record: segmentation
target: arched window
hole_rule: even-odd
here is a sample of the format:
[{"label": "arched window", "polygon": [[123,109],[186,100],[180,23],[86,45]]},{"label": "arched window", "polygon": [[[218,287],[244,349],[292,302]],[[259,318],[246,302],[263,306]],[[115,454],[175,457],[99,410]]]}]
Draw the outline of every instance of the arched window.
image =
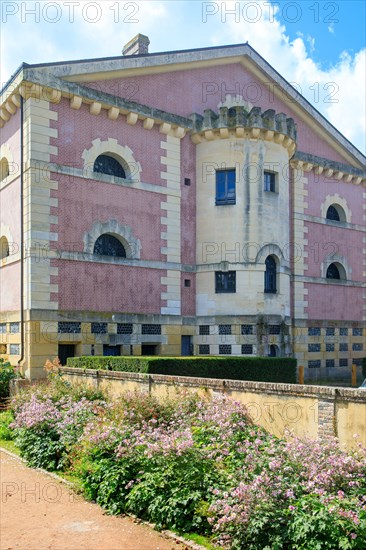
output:
[{"label": "arched window", "polygon": [[326,276],[327,279],[338,279],[338,280],[342,278],[341,275],[341,271],[337,265],[338,264],[333,263],[329,265],[327,269]]},{"label": "arched window", "polygon": [[93,170],[94,172],[99,173],[105,174],[121,178],[126,178],[126,173],[120,162],[110,155],[102,154],[97,157],[94,163]]},{"label": "arched window", "polygon": [[271,357],[277,357],[279,355],[278,352],[278,346],[277,346],[273,344],[269,346],[269,351],[268,356]]},{"label": "arched window", "polygon": [[126,258],[126,251],[123,245],[117,238],[112,235],[108,234],[103,234],[95,241],[93,253],[97,255],[101,255]]},{"label": "arched window", "polygon": [[9,248],[9,244],[7,238],[4,236],[0,238],[0,259],[3,259],[9,256],[10,252]]},{"label": "arched window", "polygon": [[328,207],[326,215],[326,219],[333,221],[343,222],[347,221],[345,212],[344,211],[342,207],[337,204],[333,204]]},{"label": "arched window", "polygon": [[4,180],[9,174],[9,165],[8,161],[4,156],[0,161],[0,181]]},{"label": "arched window", "polygon": [[277,293],[276,277],[277,279],[277,269],[276,262],[273,256],[268,256],[265,261],[265,265],[264,284],[264,293]]}]

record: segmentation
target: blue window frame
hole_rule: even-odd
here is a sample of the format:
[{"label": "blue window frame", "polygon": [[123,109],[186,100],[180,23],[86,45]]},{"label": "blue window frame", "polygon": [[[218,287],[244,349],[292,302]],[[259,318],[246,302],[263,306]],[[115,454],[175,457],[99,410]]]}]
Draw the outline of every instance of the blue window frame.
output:
[{"label": "blue window frame", "polygon": [[276,192],[276,174],[272,172],[265,171],[264,174],[264,191],[271,192]]},{"label": "blue window frame", "polygon": [[216,170],[216,205],[231,205],[236,204],[236,173],[235,169],[230,169],[226,170]]},{"label": "blue window frame", "polygon": [[229,271],[227,272],[215,272],[215,293],[236,293],[236,271]]}]

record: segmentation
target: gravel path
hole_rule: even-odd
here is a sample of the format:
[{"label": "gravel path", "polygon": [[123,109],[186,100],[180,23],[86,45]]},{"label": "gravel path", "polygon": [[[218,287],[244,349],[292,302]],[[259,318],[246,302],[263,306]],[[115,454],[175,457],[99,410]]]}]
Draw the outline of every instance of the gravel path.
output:
[{"label": "gravel path", "polygon": [[187,546],[165,538],[145,525],[138,524],[128,517],[117,517],[105,515],[100,507],[85,500],[71,491],[68,486],[42,472],[28,468],[18,459],[0,451],[1,514],[0,533],[0,550],[155,550],[183,550]]}]

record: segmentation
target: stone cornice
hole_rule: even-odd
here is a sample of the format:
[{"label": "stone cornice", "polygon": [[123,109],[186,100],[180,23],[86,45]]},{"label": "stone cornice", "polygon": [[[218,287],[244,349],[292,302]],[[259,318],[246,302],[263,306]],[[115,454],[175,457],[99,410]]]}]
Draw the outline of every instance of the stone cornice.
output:
[{"label": "stone cornice", "polygon": [[193,143],[197,144],[203,141],[211,141],[217,139],[225,139],[234,137],[239,138],[260,139],[274,142],[281,145],[287,149],[290,157],[292,156],[296,148],[296,126],[292,118],[288,118],[284,113],[278,113],[277,115],[273,109],[269,109],[262,113],[261,107],[252,107],[249,112],[245,106],[230,107],[220,107],[218,114],[210,109],[206,109],[203,116],[196,113],[191,116],[193,123],[193,130],[191,136]]},{"label": "stone cornice", "polygon": [[346,164],[298,151],[297,150],[290,162],[293,168],[301,169],[307,172],[313,171],[318,175],[322,174],[327,178],[331,178],[338,181],[342,180],[347,183],[352,183],[357,185],[361,184],[366,187],[366,171]]}]

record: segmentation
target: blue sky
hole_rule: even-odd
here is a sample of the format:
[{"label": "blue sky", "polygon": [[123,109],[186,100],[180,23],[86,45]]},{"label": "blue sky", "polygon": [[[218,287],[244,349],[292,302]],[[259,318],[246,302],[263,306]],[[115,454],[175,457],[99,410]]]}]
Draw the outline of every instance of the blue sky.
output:
[{"label": "blue sky", "polygon": [[366,3],[362,0],[315,1],[311,0],[292,1],[251,0],[214,2],[162,0],[111,1],[107,0],[96,2],[85,0],[41,1],[1,0],[1,84],[5,83],[22,61],[33,63],[120,55],[123,45],[139,32],[150,36],[150,52],[215,46],[248,41],[270,64],[288,80],[297,84],[304,96],[362,151],[366,150],[365,138],[366,100],[365,80],[366,50]]}]

